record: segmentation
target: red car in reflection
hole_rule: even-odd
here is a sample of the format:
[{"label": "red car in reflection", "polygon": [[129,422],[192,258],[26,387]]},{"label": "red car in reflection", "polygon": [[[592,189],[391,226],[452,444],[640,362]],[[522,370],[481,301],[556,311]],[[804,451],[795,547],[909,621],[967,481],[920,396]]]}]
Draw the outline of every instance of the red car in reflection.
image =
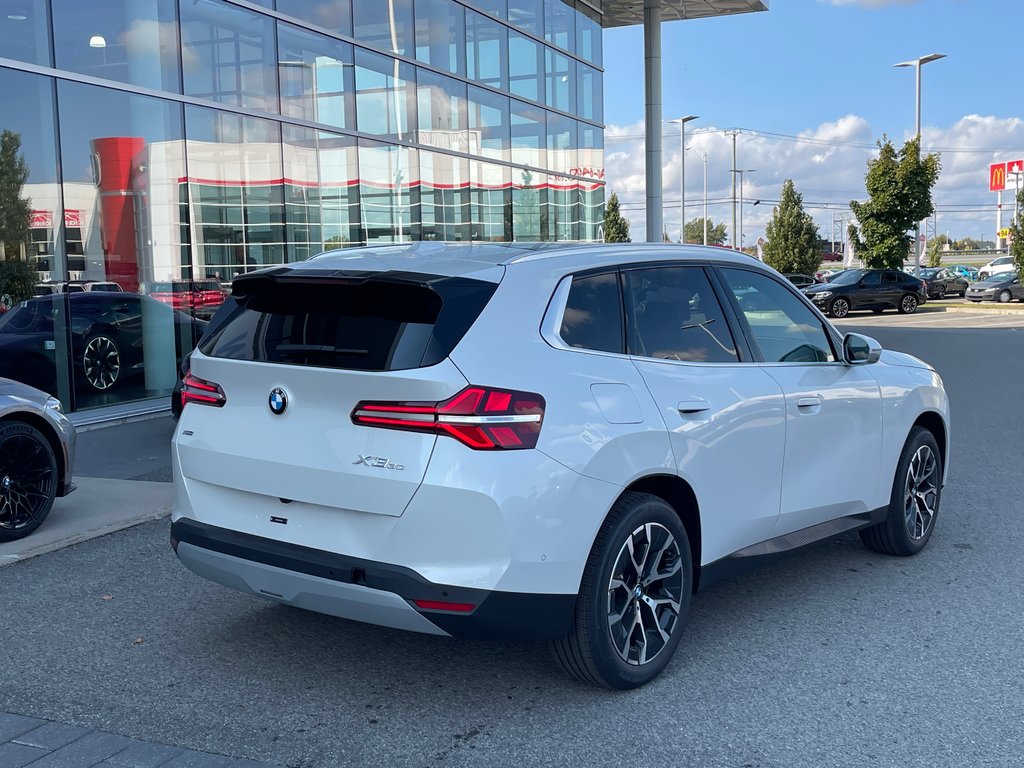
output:
[{"label": "red car in reflection", "polygon": [[210,319],[228,296],[228,292],[216,277],[194,280],[177,280],[149,283],[144,286],[144,292],[154,299],[169,305],[173,308],[201,319]]}]

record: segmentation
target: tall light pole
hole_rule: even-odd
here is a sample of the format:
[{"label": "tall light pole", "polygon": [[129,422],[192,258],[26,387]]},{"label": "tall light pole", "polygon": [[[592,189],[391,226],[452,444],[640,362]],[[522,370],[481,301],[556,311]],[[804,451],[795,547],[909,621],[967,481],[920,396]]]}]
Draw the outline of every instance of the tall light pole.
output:
[{"label": "tall light pole", "polygon": [[680,230],[680,243],[685,243],[685,234],[684,236],[685,225],[685,124],[689,122],[700,118],[694,114],[679,118],[666,121],[672,123],[679,123],[680,127],[680,210],[681,217]]},{"label": "tall light pole", "polygon": [[698,147],[689,147],[688,149],[698,152],[702,158],[703,164],[703,244],[708,246],[708,218],[707,205],[708,201],[707,192],[707,166],[708,156],[705,150]]},{"label": "tall light pole", "polygon": [[755,169],[733,169],[731,172],[739,175],[739,222],[738,226],[739,250],[743,250],[743,196],[744,198],[743,188],[744,174],[757,171]]},{"label": "tall light pole", "polygon": [[[925,64],[946,57],[946,54],[932,53],[913,60],[906,61],[895,64],[894,67],[914,67],[916,72],[916,98],[915,121],[915,135],[917,140],[918,154],[918,161],[920,161],[921,117],[921,98],[922,88],[921,67]],[[919,222],[915,222],[915,246],[914,250],[915,260],[915,275],[919,277],[921,268],[921,246],[919,235],[921,228]]]}]

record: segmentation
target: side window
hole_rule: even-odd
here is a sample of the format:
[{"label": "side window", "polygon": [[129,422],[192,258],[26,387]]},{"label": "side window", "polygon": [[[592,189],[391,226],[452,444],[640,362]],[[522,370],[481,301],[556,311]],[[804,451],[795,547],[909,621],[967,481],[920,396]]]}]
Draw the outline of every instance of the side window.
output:
[{"label": "side window", "polygon": [[884,285],[889,286],[898,285],[901,281],[900,275],[894,272],[884,272],[882,275],[882,280]]},{"label": "side window", "polygon": [[823,326],[816,315],[791,291],[765,274],[743,269],[723,268],[721,272],[746,318],[766,362],[810,363],[835,361],[834,352]]},{"label": "side window", "polygon": [[569,293],[559,335],[567,345],[576,348],[623,354],[623,322],[617,272],[573,278]]},{"label": "side window", "polygon": [[625,271],[628,326],[628,348],[631,355],[691,362],[711,363],[738,362],[738,357],[734,340],[729,329],[722,309],[703,269],[699,267],[662,267]]},{"label": "side window", "polygon": [[864,286],[877,286],[881,284],[881,273],[877,272],[868,272],[861,281]]}]

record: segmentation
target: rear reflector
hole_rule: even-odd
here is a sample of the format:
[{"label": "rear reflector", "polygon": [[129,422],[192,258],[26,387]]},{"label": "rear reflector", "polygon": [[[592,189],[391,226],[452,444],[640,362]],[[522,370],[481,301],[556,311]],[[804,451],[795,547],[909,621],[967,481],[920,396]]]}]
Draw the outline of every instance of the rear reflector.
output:
[{"label": "rear reflector", "polygon": [[461,612],[471,612],[476,607],[472,604],[442,601],[428,600],[413,600],[413,602],[418,608],[426,610],[435,610]]},{"label": "rear reflector", "polygon": [[182,407],[190,403],[220,407],[226,403],[226,396],[220,385],[195,376],[189,371],[183,379],[183,387],[181,393],[181,401]]},{"label": "rear reflector", "polygon": [[535,448],[540,433],[545,406],[544,398],[537,394],[475,386],[469,386],[449,399],[437,403],[377,402],[359,402],[351,414],[352,423],[364,426],[447,435],[476,450],[506,450]]}]

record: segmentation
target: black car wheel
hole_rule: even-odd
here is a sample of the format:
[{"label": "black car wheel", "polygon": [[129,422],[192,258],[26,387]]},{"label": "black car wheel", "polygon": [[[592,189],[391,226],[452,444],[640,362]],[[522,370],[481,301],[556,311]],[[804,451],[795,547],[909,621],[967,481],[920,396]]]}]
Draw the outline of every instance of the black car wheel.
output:
[{"label": "black car wheel", "polygon": [[850,309],[850,305],[847,299],[841,297],[833,300],[829,307],[829,315],[835,318],[842,318],[849,314]]},{"label": "black car wheel", "polygon": [[86,343],[82,355],[83,374],[85,379],[92,388],[99,391],[105,391],[114,386],[120,376],[121,370],[121,358],[119,349],[115,341],[108,336],[100,334],[91,337]]},{"label": "black car wheel", "polygon": [[1009,303],[1012,298],[1012,294],[1010,290],[1005,289],[999,293],[997,299],[999,303]]},{"label": "black car wheel", "polygon": [[0,542],[12,541],[26,536],[39,527],[49,513],[56,495],[58,469],[54,451],[45,436],[35,427],[17,420],[8,420],[0,424]]},{"label": "black car wheel", "polygon": [[568,637],[549,644],[556,662],[570,675],[598,686],[623,690],[639,687],[656,677],[668,663],[678,645],[686,621],[692,590],[692,559],[686,531],[674,509],[656,495],[629,492],[620,497],[598,535],[584,571],[573,621]]},{"label": "black car wheel", "polygon": [[918,309],[918,300],[913,294],[905,294],[901,299],[898,306],[898,311],[902,314],[913,314]]},{"label": "black car wheel", "polygon": [[936,287],[935,298],[940,300],[945,299],[946,295],[946,290],[944,286],[940,285]]},{"label": "black car wheel", "polygon": [[937,443],[932,433],[922,427],[913,427],[898,463],[886,520],[860,531],[861,540],[869,549],[886,554],[908,556],[920,552],[927,543],[933,531],[941,497],[943,467]]}]

